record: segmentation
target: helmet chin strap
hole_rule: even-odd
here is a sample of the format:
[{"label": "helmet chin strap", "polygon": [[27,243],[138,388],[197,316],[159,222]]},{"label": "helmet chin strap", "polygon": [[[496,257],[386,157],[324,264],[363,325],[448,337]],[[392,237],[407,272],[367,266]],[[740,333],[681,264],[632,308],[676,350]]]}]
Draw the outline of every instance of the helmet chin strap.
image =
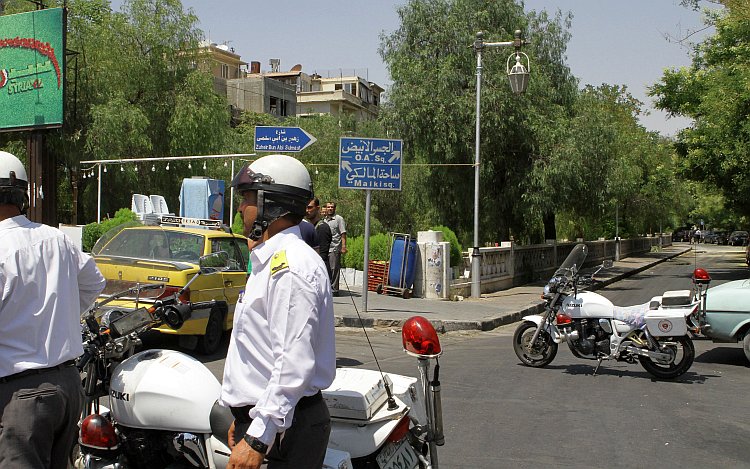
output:
[{"label": "helmet chin strap", "polygon": [[251,230],[249,234],[249,238],[254,241],[257,241],[261,239],[263,234],[268,227],[268,221],[264,220],[264,199],[265,199],[263,190],[257,190],[257,213],[256,218],[253,223]]},{"label": "helmet chin strap", "polygon": [[257,214],[248,236],[251,240],[256,241],[260,240],[267,229],[274,222],[290,212],[287,210],[281,210],[272,204],[267,208],[265,203],[266,201],[263,190],[257,190]]}]

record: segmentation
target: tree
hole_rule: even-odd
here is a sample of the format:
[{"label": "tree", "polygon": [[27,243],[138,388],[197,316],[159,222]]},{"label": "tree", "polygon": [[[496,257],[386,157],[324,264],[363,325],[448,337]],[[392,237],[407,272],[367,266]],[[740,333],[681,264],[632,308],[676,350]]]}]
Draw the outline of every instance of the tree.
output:
[{"label": "tree", "polygon": [[747,84],[750,79],[750,24],[746,3],[726,1],[728,8],[722,13],[714,13],[712,19],[715,23],[716,34],[696,47],[691,67],[666,71],[661,80],[650,89],[650,94],[656,98],[656,106],[674,115],[681,115],[694,119],[694,124],[678,134],[675,149],[681,157],[679,163],[682,174],[695,181],[700,181],[719,188],[729,205],[740,214],[750,215],[750,166],[746,157],[750,152],[750,127],[747,122],[750,115],[750,95]]},{"label": "tree", "polygon": [[507,239],[512,233],[527,233],[528,211],[519,203],[526,189],[525,181],[532,166],[532,157],[543,134],[543,117],[551,108],[562,114],[574,97],[575,81],[564,63],[564,50],[568,38],[567,19],[560,14],[551,20],[546,14],[526,16],[521,5],[511,1],[486,2],[477,0],[412,0],[397,10],[402,24],[394,33],[381,37],[380,52],[390,71],[393,81],[384,118],[386,129],[403,139],[405,148],[409,148],[414,163],[445,165],[425,168],[419,178],[424,187],[423,200],[434,206],[438,204],[433,222],[453,227],[464,245],[469,245],[473,224],[473,176],[476,90],[474,78],[476,59],[471,47],[477,31],[484,31],[487,41],[508,40],[515,29],[525,30],[532,43],[528,51],[535,65],[535,73],[526,96],[512,96],[505,73],[506,59],[511,50],[486,51],[483,70],[482,96],[480,233],[485,240]]},{"label": "tree", "polygon": [[[196,69],[198,47],[202,33],[197,27],[197,18],[189,11],[184,11],[180,0],[125,0],[121,12],[112,12],[107,0],[69,0],[67,48],[76,52],[69,57],[67,66],[66,123],[62,132],[49,134],[47,141],[51,151],[58,155],[61,177],[61,219],[70,220],[74,198],[79,200],[80,213],[90,214],[72,222],[89,221],[96,210],[96,179],[78,179],[81,169],[78,162],[88,160],[217,153],[225,147],[229,129],[228,107],[224,98],[214,94],[211,77]],[[143,163],[136,174],[131,164],[123,171],[109,171],[103,174],[105,187],[119,187],[103,200],[103,213],[114,213],[118,208],[130,206],[130,197],[133,192],[159,193],[172,200],[176,200],[180,187],[174,182],[192,174],[185,164],[172,166],[170,177],[166,178],[159,172],[150,170],[153,165]],[[5,14],[17,13],[6,3]],[[49,6],[61,6],[61,1],[48,1]],[[16,8],[30,8],[27,1]]]}]

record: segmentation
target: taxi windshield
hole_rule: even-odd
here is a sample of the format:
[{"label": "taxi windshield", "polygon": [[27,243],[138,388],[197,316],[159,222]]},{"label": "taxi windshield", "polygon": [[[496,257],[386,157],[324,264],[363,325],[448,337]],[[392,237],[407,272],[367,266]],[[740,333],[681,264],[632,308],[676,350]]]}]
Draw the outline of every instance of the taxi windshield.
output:
[{"label": "taxi windshield", "polygon": [[197,263],[204,250],[204,237],[196,234],[174,231],[147,229],[129,228],[122,230],[118,233],[95,253],[96,255],[125,257],[166,261],[184,261]]}]

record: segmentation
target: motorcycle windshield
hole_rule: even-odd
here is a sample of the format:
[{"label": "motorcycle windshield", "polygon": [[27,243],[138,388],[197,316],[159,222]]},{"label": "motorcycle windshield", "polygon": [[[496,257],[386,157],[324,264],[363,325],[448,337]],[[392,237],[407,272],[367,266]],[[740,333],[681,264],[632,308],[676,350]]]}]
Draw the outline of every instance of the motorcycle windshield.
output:
[{"label": "motorcycle windshield", "polygon": [[557,270],[554,275],[555,277],[562,276],[571,279],[575,273],[579,271],[583,265],[588,253],[588,247],[584,244],[577,244]]}]

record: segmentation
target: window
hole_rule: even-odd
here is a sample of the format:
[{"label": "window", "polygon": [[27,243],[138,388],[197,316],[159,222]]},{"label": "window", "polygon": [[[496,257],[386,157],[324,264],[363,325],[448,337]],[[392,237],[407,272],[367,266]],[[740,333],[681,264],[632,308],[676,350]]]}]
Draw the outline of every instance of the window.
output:
[{"label": "window", "polygon": [[285,100],[275,97],[270,97],[269,100],[270,103],[269,108],[269,113],[274,115],[283,116],[288,116],[288,105],[289,101]]},{"label": "window", "polygon": [[229,79],[229,66],[226,64],[221,64],[221,78]]}]

